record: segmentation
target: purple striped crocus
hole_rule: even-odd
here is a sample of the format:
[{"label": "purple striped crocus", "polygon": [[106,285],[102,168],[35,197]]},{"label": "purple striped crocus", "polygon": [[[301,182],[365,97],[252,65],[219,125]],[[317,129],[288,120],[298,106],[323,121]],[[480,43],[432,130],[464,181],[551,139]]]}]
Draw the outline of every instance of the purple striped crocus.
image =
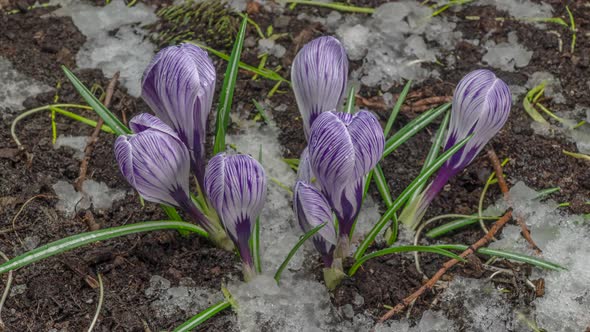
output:
[{"label": "purple striped crocus", "polygon": [[311,125],[322,112],[335,111],[340,107],[346,90],[348,74],[348,59],[344,48],[336,38],[328,36],[323,36],[315,39],[303,46],[296,56],[292,65],[291,72],[292,85],[299,110],[302,115],[305,137],[309,138]]},{"label": "purple striped crocus", "polygon": [[143,74],[142,83],[142,97],[159,118],[175,130],[182,141],[187,147],[190,155],[191,167],[202,190],[205,165],[204,148],[208,116],[210,112],[215,88],[216,71],[211,60],[205,51],[194,45],[186,43],[181,45],[167,47],[158,52]]},{"label": "purple striped crocus", "polygon": [[333,255],[337,243],[337,239],[332,218],[332,211],[328,202],[322,193],[316,188],[310,184],[303,181],[297,181],[293,191],[293,207],[295,215],[301,229],[305,233],[322,224],[326,223],[312,238],[315,248],[320,254],[326,268],[332,267]]},{"label": "purple striped crocus", "polygon": [[135,116],[129,123],[133,134],[119,136],[114,144],[115,156],[120,168],[121,172],[132,187],[134,187],[143,198],[148,201],[179,207],[184,211],[201,226],[211,233],[217,232],[210,220],[192,203],[189,193],[190,159],[188,150],[185,145],[179,138],[176,132],[158,118],[152,115],[145,113]]},{"label": "purple striped crocus", "polygon": [[383,131],[376,117],[368,111],[361,111],[355,114],[350,114],[338,112],[326,112],[319,115],[312,126],[308,149],[311,169],[337,218],[340,237],[348,239],[351,235],[352,227],[359,212],[362,200],[365,176],[377,163],[381,158],[384,146],[384,140]]},{"label": "purple striped crocus", "polygon": [[238,249],[243,262],[245,279],[249,280],[255,273],[253,258],[250,250],[249,243],[257,219],[260,214],[265,202],[267,186],[266,174],[261,164],[253,158],[247,155],[228,155],[224,153],[219,153],[211,159],[206,167],[204,180],[205,190],[213,206],[217,212],[227,233]]},{"label": "purple striped crocus", "polygon": [[488,70],[475,70],[464,77],[457,86],[454,94],[449,127],[444,147],[445,151],[463,139],[473,134],[469,142],[448,160],[439,170],[435,178],[430,184],[417,198],[414,202],[409,202],[401,217],[402,221],[413,228],[417,227],[419,223],[431,202],[451,178],[455,176],[470,164],[484,147],[499,131],[508,119],[511,107],[511,93],[508,86],[492,72]]}]

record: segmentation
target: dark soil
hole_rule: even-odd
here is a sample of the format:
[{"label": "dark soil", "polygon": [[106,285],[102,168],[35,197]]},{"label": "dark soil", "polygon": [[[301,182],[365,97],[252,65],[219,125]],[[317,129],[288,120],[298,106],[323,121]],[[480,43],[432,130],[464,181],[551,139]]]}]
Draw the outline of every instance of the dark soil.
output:
[{"label": "dark soil", "polygon": [[[183,278],[190,277],[202,286],[218,290],[224,279],[240,277],[236,258],[195,237],[184,238],[172,231],[128,236],[87,247],[17,270],[14,285],[27,285],[23,292],[7,298],[2,317],[8,331],[86,330],[95,312],[97,293],[86,281],[101,273],[105,281],[105,302],[96,331],[140,331],[170,329],[188,319],[189,313],[181,312],[165,319],[159,318],[150,305],[154,300],[145,295],[151,275],[160,275],[176,285]],[[10,119],[3,122],[0,132],[0,247],[10,258],[26,251],[20,241],[26,237],[37,237],[42,244],[89,230],[84,211],[72,218],[66,218],[55,209],[56,200],[51,186],[58,180],[73,182],[78,175],[79,163],[68,149],[52,148],[49,116],[36,115],[23,121],[17,131],[27,151],[17,151],[9,133]],[[568,112],[577,104],[590,105],[587,74],[590,61],[590,43],[586,34],[590,25],[590,12],[581,1],[569,2],[579,30],[575,55],[558,52],[554,38],[529,24],[512,21],[498,22],[489,18],[508,15],[489,7],[468,6],[457,12],[447,11],[443,15],[482,16],[480,21],[458,20],[458,28],[472,40],[490,33],[497,42],[505,40],[508,31],[516,31],[521,42],[534,52],[531,64],[515,73],[495,72],[509,84],[523,85],[534,71],[549,71],[561,80],[568,102],[564,105],[547,104],[554,110]],[[531,120],[517,102],[506,126],[488,147],[494,148],[500,158],[511,158],[505,169],[509,181],[521,180],[536,189],[559,186],[563,190],[551,197],[561,202],[572,202],[566,211],[572,213],[590,213],[590,205],[583,204],[590,196],[590,174],[588,163],[562,155],[561,149],[576,151],[575,145],[561,137],[549,138],[535,135],[530,128]],[[0,11],[0,55],[12,62],[16,69],[50,86],[62,85],[58,92],[61,102],[82,102],[60,70],[62,63],[75,70],[75,56],[85,39],[69,18],[41,18],[49,9],[44,8],[8,15]],[[392,256],[372,260],[334,291],[334,304],[340,306],[354,302],[354,294],[358,293],[365,299],[362,305],[353,305],[356,312],[368,312],[377,317],[385,312],[384,305],[395,305],[420,285],[421,279],[410,256]],[[277,41],[288,49],[282,59],[268,58],[267,67],[283,66],[279,73],[287,78],[293,57],[301,46],[313,38],[328,33],[322,25],[296,19],[297,14],[328,15],[329,10],[300,6],[281,15],[249,6],[250,15],[264,31],[271,23],[276,34],[287,33]],[[482,188],[491,171],[490,163],[483,152],[464,172],[457,176],[433,203],[426,217],[449,213],[475,213]],[[381,163],[395,198],[418,173],[437,126],[433,123]],[[282,85],[278,93],[266,101],[266,107],[281,130],[280,140],[286,158],[297,158],[305,146],[301,121],[292,92]],[[438,69],[442,76],[412,86],[412,94],[421,98],[452,95],[454,86],[463,75],[480,66],[482,50],[466,43],[459,43],[454,54],[459,59],[454,70]],[[139,205],[137,194],[131,193],[107,211],[88,210],[98,225],[104,228],[146,220],[161,220],[165,217],[155,204]],[[89,179],[104,182],[111,188],[129,189],[119,172],[112,153],[113,136],[101,133],[89,166]],[[241,114],[253,118],[257,112],[250,100],[263,100],[275,83],[264,79],[252,80],[249,73],[241,72],[233,103]],[[128,95],[123,87],[118,87],[110,110],[129,119],[134,114],[150,111],[143,102]],[[58,116],[57,133],[69,135],[90,135],[92,128]],[[446,276],[446,280],[457,274],[477,278],[489,276],[478,267],[482,260],[474,258],[468,264],[455,268]],[[442,238],[451,243],[474,243],[483,233],[475,226]],[[105,88],[109,80],[98,70],[74,71],[86,85],[98,84]],[[419,318],[422,312],[432,306],[437,294],[436,290],[421,298],[413,307],[410,317]],[[222,317],[232,313],[227,311],[204,325],[203,330],[224,332],[232,325]],[[424,271],[431,276],[445,260],[433,255],[421,255]],[[55,95],[53,91],[28,100],[25,107],[34,107],[51,103]],[[246,45],[242,61],[254,65],[258,64],[256,45]],[[513,303],[530,302],[532,295],[516,286]],[[393,129],[398,130],[418,114],[403,111]],[[499,195],[498,188],[491,187],[484,205],[492,203]],[[366,98],[378,97],[379,91],[365,88],[358,93]],[[551,0],[557,15],[565,16],[562,1]],[[26,7],[27,1],[8,1],[8,9]],[[384,1],[352,1],[362,6],[377,6]],[[225,70],[224,62],[218,61],[218,86]],[[510,269],[524,271],[518,275],[527,275],[527,268],[507,264]],[[388,118],[386,109],[373,109],[383,119]],[[557,26],[565,41],[570,37],[568,30]],[[144,1],[159,6],[165,6],[170,1]],[[400,93],[402,86],[396,86],[388,92]],[[452,317],[460,316],[460,311],[448,311]],[[287,107],[282,111],[274,111],[280,104]],[[257,36],[252,28],[247,36]],[[25,205],[26,200],[43,194]],[[374,198],[379,199],[377,192],[372,188]],[[23,212],[13,220],[20,208]]]}]

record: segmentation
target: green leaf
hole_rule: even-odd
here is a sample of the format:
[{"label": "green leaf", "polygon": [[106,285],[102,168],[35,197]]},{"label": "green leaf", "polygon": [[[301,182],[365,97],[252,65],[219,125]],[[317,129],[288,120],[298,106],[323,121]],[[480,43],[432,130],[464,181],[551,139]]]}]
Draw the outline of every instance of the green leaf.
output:
[{"label": "green leaf", "polygon": [[[289,81],[285,79],[277,73],[268,69],[264,68],[257,68],[253,66],[244,63],[240,61],[238,64],[241,69],[245,70],[268,79],[276,81],[280,81],[290,83]],[[198,46],[204,49],[222,59],[229,62],[230,56],[222,52],[216,50],[205,45],[192,41],[187,41],[187,42]]]},{"label": "green leaf", "polygon": [[344,12],[359,13],[372,14],[376,11],[374,8],[360,7],[352,6],[348,4],[344,3],[332,2],[328,3],[324,2],[307,0],[291,0],[286,2],[290,4],[291,2],[292,6],[297,5],[308,5],[322,7]]},{"label": "green leaf", "polygon": [[72,83],[76,90],[104,121],[104,123],[114,131],[118,135],[123,135],[132,133],[122,122],[95,97],[67,67],[61,66],[66,76]]},{"label": "green leaf", "polygon": [[[555,263],[543,260],[538,258],[525,255],[508,251],[492,249],[488,248],[478,248],[477,253],[485,255],[490,256],[498,257],[515,261],[526,263],[543,268],[551,270],[568,270],[562,266]],[[470,248],[466,245],[450,244],[446,244],[442,245],[434,245],[433,247],[450,250],[464,251]]]},{"label": "green leaf", "polygon": [[410,89],[412,81],[411,80],[406,83],[406,84],[403,89],[398,98],[391,113],[385,128],[384,131],[384,136],[387,140],[387,137],[392,127],[394,122],[398,115]]},{"label": "green leaf", "polygon": [[540,113],[536,110],[533,104],[543,93],[546,85],[546,81],[543,81],[542,83],[532,88],[526,95],[523,101],[523,106],[528,115],[535,121],[541,123],[548,124],[548,121],[544,119]]},{"label": "green leaf", "polygon": [[[441,123],[437,132],[433,143],[426,158],[423,166],[421,172],[430,167],[435,160],[437,158],[442,146],[445,132],[450,118],[450,112],[447,112]],[[408,201],[411,202],[415,200],[417,196],[421,193],[425,185],[425,183],[416,189]]]},{"label": "green leaf", "polygon": [[297,251],[303,244],[307,240],[319,231],[323,227],[327,224],[325,223],[317,226],[306,233],[302,236],[301,236],[299,240],[296,244],[291,250],[285,259],[276,272],[274,278],[278,284],[280,282],[281,274]]},{"label": "green leaf", "polygon": [[214,316],[218,313],[230,307],[231,303],[226,300],[224,300],[208,308],[194,316],[175,329],[174,328],[174,332],[186,332],[194,330],[198,326]]},{"label": "green leaf", "polygon": [[465,261],[464,259],[457,255],[445,249],[434,246],[421,246],[407,245],[405,246],[391,247],[374,252],[368,255],[364,256],[356,261],[353,266],[349,269],[348,274],[351,278],[355,274],[359,267],[367,261],[373,258],[391,254],[407,252],[425,252],[434,253],[449,257],[461,261]]},{"label": "green leaf", "polygon": [[351,114],[354,113],[355,105],[355,94],[354,87],[350,87],[345,106],[343,110],[344,114],[345,113]]},{"label": "green leaf", "polygon": [[385,176],[381,167],[379,163],[375,167],[373,174],[373,178],[379,192],[381,196],[383,201],[388,208],[393,204],[393,199],[391,195],[391,191],[387,183]]},{"label": "green leaf", "polygon": [[136,233],[170,229],[193,232],[205,237],[207,237],[207,233],[200,227],[190,223],[174,221],[149,221],[93,231],[82,233],[61,239],[34,249],[12,259],[0,265],[0,275],[7,272],[62,253],[88,244],[127,235]]},{"label": "green leaf", "polygon": [[381,218],[371,230],[357,249],[354,255],[355,260],[360,259],[368,248],[373,243],[377,236],[387,224],[390,219],[394,216],[395,212],[405,204],[414,190],[427,181],[429,177],[441,167],[443,163],[451,157],[455,153],[466,144],[473,135],[471,135],[462,140],[448,150],[444,152],[441,156],[437,158],[431,167],[424,171],[406,188],[382,216]]},{"label": "green leaf", "polygon": [[450,108],[451,104],[447,103],[434,109],[432,109],[424,113],[417,117],[397,132],[386,141],[383,157],[384,158],[394,151],[405,142],[410,138],[429,124],[439,116]]},{"label": "green leaf", "polygon": [[261,265],[260,241],[260,220],[259,216],[256,220],[256,221],[251,241],[251,249],[254,262],[254,264],[256,272],[260,274],[262,272]]},{"label": "green leaf", "polygon": [[246,30],[247,19],[243,19],[238,35],[233,47],[232,53],[229,60],[221,91],[219,103],[217,110],[216,129],[216,134],[214,146],[214,155],[225,150],[225,138],[226,132],[229,122],[231,108],[239,67],[239,60],[241,56]]},{"label": "green leaf", "polygon": [[455,230],[461,228],[477,223],[479,220],[476,215],[474,218],[468,218],[458,219],[444,224],[433,229],[426,233],[426,236],[430,238],[435,238]]}]

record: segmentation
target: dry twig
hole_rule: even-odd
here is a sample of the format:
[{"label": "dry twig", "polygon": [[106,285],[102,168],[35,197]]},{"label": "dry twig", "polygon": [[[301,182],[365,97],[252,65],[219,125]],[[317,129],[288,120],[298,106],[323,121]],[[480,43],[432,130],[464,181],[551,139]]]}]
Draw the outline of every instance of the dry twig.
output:
[{"label": "dry twig", "polygon": [[[103,119],[99,118],[96,126],[87,142],[84,152],[84,157],[81,163],[79,176],[74,183],[75,190],[79,192],[83,189],[82,188],[83,182],[85,181],[87,173],[88,164],[90,160],[92,152],[96,143],[98,140],[98,135],[104,123]],[[116,72],[109,83],[107,88],[105,97],[104,102],[105,107],[109,107],[111,102],[115,87],[119,77],[119,72]]]}]

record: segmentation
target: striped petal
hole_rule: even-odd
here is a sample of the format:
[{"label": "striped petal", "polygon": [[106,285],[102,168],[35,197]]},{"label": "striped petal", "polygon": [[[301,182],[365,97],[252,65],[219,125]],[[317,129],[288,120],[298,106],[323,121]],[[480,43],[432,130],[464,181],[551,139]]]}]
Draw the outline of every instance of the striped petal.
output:
[{"label": "striped petal", "polygon": [[351,235],[352,228],[361,208],[365,182],[365,177],[363,176],[357,180],[346,184],[337,192],[330,193],[328,199],[333,210],[338,220],[339,230],[340,237],[347,237]]},{"label": "striped petal", "polygon": [[456,172],[466,167],[477,155],[492,137],[496,135],[508,119],[512,103],[510,90],[507,85],[492,72],[488,70],[475,70],[464,77],[459,83],[455,91],[448,134],[446,139],[445,150],[450,148],[459,141],[474,133],[473,138],[445,164],[444,168],[449,168]]},{"label": "striped petal", "polygon": [[353,115],[338,112],[327,112],[320,115],[312,127],[309,146],[309,157],[311,167],[325,193],[329,196],[333,193],[339,192],[343,185],[356,181],[364,176],[375,166],[382,156],[384,145],[384,137],[380,124],[373,114],[367,111],[361,111]]},{"label": "striped petal", "polygon": [[320,231],[313,236],[314,245],[322,257],[327,267],[331,266],[333,258],[333,254],[337,241],[332,216],[332,212],[329,204],[325,197],[313,186],[303,181],[298,181],[294,186],[293,206],[295,215],[303,232],[307,232],[323,223],[327,223]]},{"label": "striped petal", "polygon": [[136,134],[119,136],[115,143],[115,156],[122,173],[127,180],[146,200],[170,205],[179,206],[184,198],[188,197],[190,164],[190,159],[187,148],[178,138],[172,129],[155,117],[147,114],[143,114],[131,119],[131,127],[138,130]]},{"label": "striped petal", "polygon": [[311,126],[319,114],[326,111],[336,111],[341,104],[346,90],[348,75],[348,60],[345,50],[339,41],[333,37],[325,36],[314,39],[308,43],[299,51],[294,60],[291,71],[292,84],[298,107],[302,116],[305,136],[309,137]]},{"label": "striped petal", "polygon": [[160,118],[177,132],[179,137],[186,145],[190,153],[191,165],[201,185],[205,167],[204,147],[208,115],[211,109],[215,85],[216,72],[212,62],[205,51],[193,44],[181,44],[181,45],[167,47],[158,52],[144,73],[142,81],[142,97],[156,114]]},{"label": "striped petal", "polygon": [[239,250],[245,264],[252,266],[253,263],[249,247],[249,242],[256,220],[260,214],[266,198],[266,176],[263,168],[258,161],[247,155],[228,155],[224,153],[219,153],[210,160],[206,168],[204,182],[206,192],[213,206],[217,212],[228,234]]}]

